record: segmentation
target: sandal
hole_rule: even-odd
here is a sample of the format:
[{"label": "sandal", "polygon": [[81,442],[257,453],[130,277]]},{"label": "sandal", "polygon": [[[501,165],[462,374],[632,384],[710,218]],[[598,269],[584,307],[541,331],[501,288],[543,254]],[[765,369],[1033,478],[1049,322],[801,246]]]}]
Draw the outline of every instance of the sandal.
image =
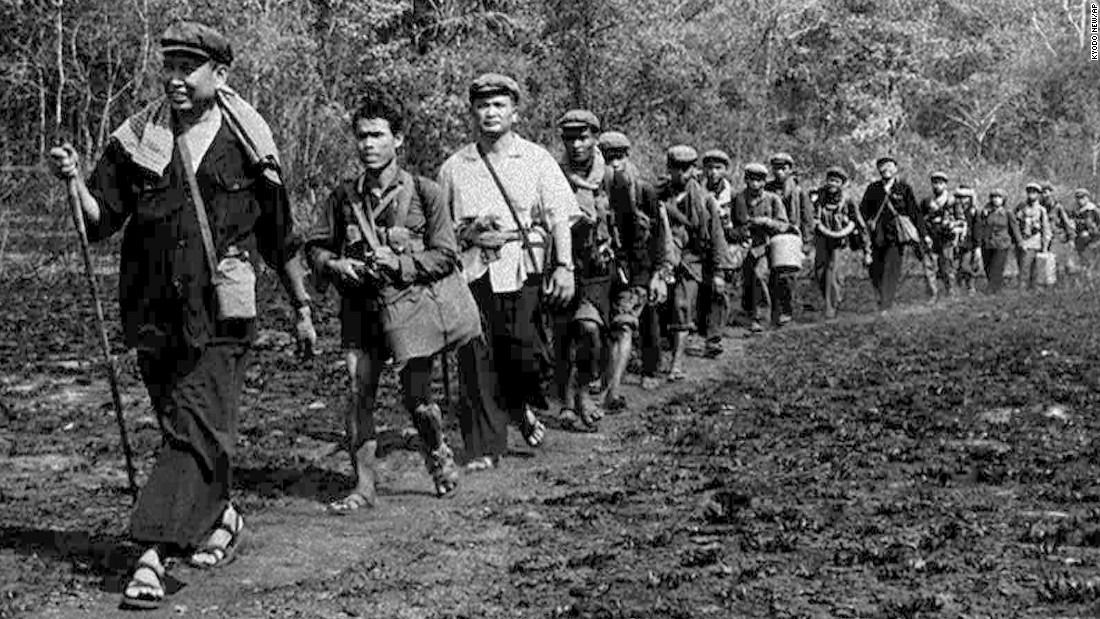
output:
[{"label": "sandal", "polygon": [[343,498],[332,502],[328,504],[327,509],[330,513],[337,515],[343,515],[363,509],[369,509],[375,507],[375,502],[371,500],[360,492],[352,492]]},{"label": "sandal", "polygon": [[526,443],[532,448],[537,448],[541,446],[545,438],[546,432],[546,427],[536,416],[534,412],[528,406],[524,412],[523,422],[521,426],[521,433]]},{"label": "sandal", "polygon": [[127,610],[152,610],[160,608],[164,601],[166,596],[164,568],[149,561],[143,556],[138,562],[130,579],[123,592],[120,608]]},{"label": "sandal", "polygon": [[[235,561],[244,538],[245,531],[243,518],[230,504],[223,513],[222,519],[203,545],[190,556],[188,563],[192,568],[204,570],[224,567]],[[218,543],[213,540],[220,532],[230,535],[226,543]],[[233,522],[231,526],[225,522],[227,512],[232,511]],[[203,555],[213,557],[214,561],[209,563],[198,559]]]},{"label": "sandal", "polygon": [[493,469],[499,466],[500,461],[499,457],[489,456],[484,456],[475,458],[466,463],[464,467],[467,472],[480,472]]},{"label": "sandal", "polygon": [[444,442],[436,451],[423,452],[426,467],[433,480],[437,496],[441,498],[450,494],[458,487],[458,472],[455,464],[452,450]]},{"label": "sandal", "polygon": [[584,433],[593,433],[598,431],[595,422],[589,415],[586,420],[585,416],[579,416],[573,409],[563,408],[559,414],[559,420],[564,430],[571,432]]}]

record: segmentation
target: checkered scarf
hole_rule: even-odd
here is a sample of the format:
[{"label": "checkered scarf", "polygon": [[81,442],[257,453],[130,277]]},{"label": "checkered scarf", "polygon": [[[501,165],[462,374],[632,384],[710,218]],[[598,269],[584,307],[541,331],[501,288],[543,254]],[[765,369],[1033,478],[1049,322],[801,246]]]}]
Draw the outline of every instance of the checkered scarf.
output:
[{"label": "checkered scarf", "polygon": [[[126,120],[112,135],[137,165],[159,176],[164,174],[171,160],[174,143],[171,121],[171,110],[164,96],[151,103],[143,109]],[[229,87],[221,87],[217,92],[217,100],[224,117],[230,128],[243,144],[252,164],[261,166],[264,174],[273,184],[282,185],[278,151],[268,124],[253,107]]]}]

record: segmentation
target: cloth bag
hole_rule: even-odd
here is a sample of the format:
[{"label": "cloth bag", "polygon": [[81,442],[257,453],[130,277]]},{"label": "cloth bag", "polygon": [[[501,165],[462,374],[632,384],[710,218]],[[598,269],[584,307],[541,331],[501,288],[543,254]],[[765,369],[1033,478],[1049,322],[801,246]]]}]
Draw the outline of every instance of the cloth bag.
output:
[{"label": "cloth bag", "polygon": [[[460,269],[456,269],[442,279],[425,284],[415,283],[402,287],[384,284],[381,296],[381,313],[383,332],[395,363],[400,365],[413,358],[426,358],[465,344],[481,335],[480,315],[475,301]],[[363,208],[363,202],[359,201],[352,205],[352,210],[367,245],[372,251],[382,246],[373,222],[367,218]],[[412,198],[410,191],[398,198],[394,220],[400,224],[405,221]],[[414,191],[422,197],[419,177],[413,177]]]}]

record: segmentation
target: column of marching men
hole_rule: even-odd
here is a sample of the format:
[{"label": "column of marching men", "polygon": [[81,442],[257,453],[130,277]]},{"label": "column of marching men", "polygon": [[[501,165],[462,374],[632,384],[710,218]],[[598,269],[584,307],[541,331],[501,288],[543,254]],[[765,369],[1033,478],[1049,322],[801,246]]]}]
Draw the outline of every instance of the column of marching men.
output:
[{"label": "column of marching men", "polygon": [[[794,157],[784,152],[744,166],[740,184],[731,179],[729,154],[680,144],[667,148],[665,178],[651,183],[632,161],[630,136],[603,126],[592,110],[569,110],[557,122],[563,148],[561,160],[515,132],[522,92],[514,80],[501,74],[482,74],[467,89],[474,139],[446,159],[435,181],[402,170],[398,155],[413,119],[390,92],[369,92],[351,116],[348,135],[364,171],[334,186],[307,230],[296,230],[271,130],[260,114],[227,85],[233,50],[224,35],[204,24],[179,21],[162,35],[164,96],[120,125],[88,177],[70,145],[50,151],[54,173],[74,185],[91,240],[102,240],[125,226],[120,272],[120,304],[126,344],[134,350],[165,440],[132,514],[130,536],[144,549],[122,594],[125,608],[157,608],[164,602],[168,558],[180,558],[199,570],[220,568],[235,559],[248,529],[231,499],[233,459],[244,370],[255,334],[255,263],[261,259],[275,268],[295,310],[295,331],[304,352],[316,342],[304,263],[321,293],[331,284],[340,296],[341,340],[348,370],[347,447],[355,477],[353,490],[327,507],[332,513],[350,514],[376,505],[377,447],[374,411],[380,376],[389,363],[399,370],[404,406],[419,434],[425,468],[440,498],[458,489],[461,470],[472,473],[502,466],[511,424],[530,448],[539,448],[548,433],[539,412],[551,409],[565,431],[596,432],[602,415],[630,407],[620,388],[637,341],[643,389],[684,378],[684,355],[721,356],[723,334],[733,318],[733,281],[740,279],[741,316],[752,333],[789,324],[797,307],[820,302],[824,319],[834,319],[842,306],[846,253],[866,265],[882,312],[893,306],[907,248],[919,259],[930,299],[974,292],[983,271],[991,293],[1003,287],[1005,263],[1014,256],[1022,288],[1050,281],[1052,252],[1071,264],[1087,268],[1100,216],[1087,190],[1077,189],[1072,211],[1055,201],[1050,185],[1027,184],[1025,201],[1013,207],[999,188],[981,200],[972,186],[949,190],[947,173],[931,174],[931,196],[919,202],[889,156],[875,162],[879,176],[857,201],[843,167],[829,167],[819,189],[800,185]],[[449,351],[458,362],[463,469],[444,435],[444,414],[431,389],[434,359]],[[805,263],[819,294],[798,286]],[[662,375],[662,340],[666,337],[672,354]],[[702,347],[689,347],[692,333],[701,335]]]}]

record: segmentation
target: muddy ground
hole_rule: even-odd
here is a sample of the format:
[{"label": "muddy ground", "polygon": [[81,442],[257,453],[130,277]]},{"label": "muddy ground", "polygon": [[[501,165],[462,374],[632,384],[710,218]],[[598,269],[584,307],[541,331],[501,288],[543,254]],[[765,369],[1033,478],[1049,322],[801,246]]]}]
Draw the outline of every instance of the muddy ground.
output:
[{"label": "muddy ground", "polygon": [[[349,486],[350,470],[340,446],[344,378],[331,302],[318,312],[325,353],[305,365],[294,359],[290,340],[278,332],[290,313],[280,301],[266,303],[263,334],[247,384],[236,486],[252,535],[238,562],[212,574],[174,567],[169,602],[150,616],[479,618],[484,617],[952,617],[1092,617],[1100,614],[1100,493],[1095,439],[1100,423],[1096,289],[1081,282],[1032,295],[1012,293],[923,307],[919,282],[911,277],[902,292],[911,305],[887,317],[871,313],[867,281],[852,282],[847,314],[827,325],[807,311],[794,327],[753,337],[731,328],[726,354],[716,361],[690,359],[688,381],[643,393],[630,376],[631,411],[606,418],[599,435],[553,433],[537,454],[513,436],[514,452],[501,470],[465,477],[454,499],[434,499],[388,377],[384,395],[382,504],[373,511],[336,518],[322,508]],[[124,539],[129,499],[112,407],[98,359],[82,279],[54,274],[49,280],[5,282],[0,331],[0,616],[113,617],[126,567],[136,552]],[[141,471],[149,471],[160,435],[129,355],[119,349],[127,421]],[[109,300],[113,280],[102,280]]]}]

